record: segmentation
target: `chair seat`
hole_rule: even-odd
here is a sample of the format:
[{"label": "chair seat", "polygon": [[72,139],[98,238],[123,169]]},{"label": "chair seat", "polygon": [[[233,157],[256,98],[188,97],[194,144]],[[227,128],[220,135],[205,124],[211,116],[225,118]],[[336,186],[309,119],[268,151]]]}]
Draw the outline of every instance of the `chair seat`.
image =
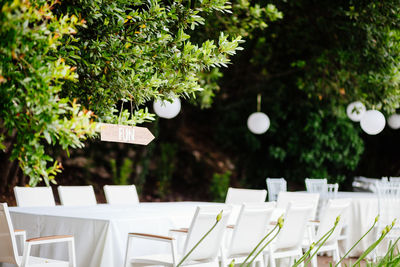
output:
[{"label": "chair seat", "polygon": [[[43,264],[46,264],[46,266],[51,267],[69,267],[69,263],[65,261],[56,260],[52,259],[42,258],[30,256],[29,259],[29,266],[35,266],[35,265],[39,266],[43,266]],[[20,262],[22,262],[22,256],[20,256]]]},{"label": "chair seat", "polygon": [[[156,265],[173,266],[173,261],[172,256],[173,255],[165,253],[167,254],[156,254],[141,256],[136,257],[131,259],[130,262],[131,263],[143,265]],[[188,261],[190,262],[185,261],[186,262],[182,265],[197,264],[203,263],[200,261]],[[179,256],[177,257],[180,259],[183,257]]]},{"label": "chair seat", "polygon": [[130,263],[140,264],[147,265],[164,265],[173,266],[173,262],[172,255],[170,254],[152,254],[154,255],[139,256],[134,258],[130,260]]}]

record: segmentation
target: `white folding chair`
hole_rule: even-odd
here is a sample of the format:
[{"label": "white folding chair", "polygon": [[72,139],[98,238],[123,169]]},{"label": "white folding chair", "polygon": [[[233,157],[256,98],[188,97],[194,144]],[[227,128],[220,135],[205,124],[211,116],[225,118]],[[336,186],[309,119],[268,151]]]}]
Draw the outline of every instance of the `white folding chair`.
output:
[{"label": "white folding chair", "polygon": [[66,206],[90,206],[95,205],[97,204],[95,195],[94,190],[92,185],[87,185],[89,186],[58,186],[58,192],[60,199],[61,205]]},{"label": "white folding chair", "polygon": [[319,194],[327,192],[327,179],[325,178],[321,179],[307,178],[306,177],[305,182],[307,192],[314,193],[319,193]]},{"label": "white folding chair", "polygon": [[328,200],[331,199],[336,199],[337,197],[337,195],[339,187],[338,183],[334,183],[336,184],[327,184],[327,192],[326,197]]},{"label": "white folding chair", "polygon": [[[349,206],[349,203],[342,203],[334,202],[330,200],[324,210],[321,216],[321,220],[319,224],[316,232],[312,231],[312,238],[308,244],[303,244],[303,249],[308,249],[313,241],[314,242],[319,240],[333,227],[337,217],[341,215],[341,219],[335,229],[323,245],[319,248],[318,253],[328,252],[332,252],[334,262],[338,262],[340,259],[340,255],[339,251],[338,240],[341,234],[344,223],[346,210]],[[317,267],[317,258],[316,256],[312,258],[311,265],[313,267]],[[313,250],[311,256],[314,252]]]},{"label": "white folding chair", "polygon": [[17,206],[22,207],[40,207],[40,206],[44,207],[55,206],[55,202],[52,189],[51,187],[19,187],[14,187],[14,192],[17,204]]},{"label": "white folding chair", "polygon": [[340,244],[340,249],[339,254],[341,255],[345,254],[348,250],[350,244],[348,244],[349,230],[349,219],[351,215],[350,214],[350,204],[351,206],[353,200],[350,198],[337,198],[335,199],[330,199],[329,201],[332,205],[339,206],[347,206],[347,207],[344,213],[341,217],[342,229],[340,234],[338,238],[339,246]]},{"label": "white folding chair", "polygon": [[[273,210],[268,204],[262,203],[248,203],[242,205],[238,218],[232,232],[231,238],[228,239],[227,246],[222,248],[221,262],[221,266],[226,267],[234,259],[236,264],[242,263],[251,252],[266,234]],[[262,254],[260,254],[254,262],[258,262],[262,265]]]},{"label": "white folding chair", "polygon": [[317,217],[318,219],[321,212],[327,204],[328,199],[333,199],[337,197],[338,190],[339,186],[337,183],[333,184],[329,184],[327,183],[327,179],[314,179],[306,178],[305,181],[307,192],[314,193],[318,193],[320,194],[320,198],[319,205],[317,211]]},{"label": "white folding chair", "polygon": [[268,198],[269,201],[276,201],[278,197],[279,192],[283,191],[287,191],[287,183],[285,179],[283,178],[267,178],[266,181],[267,184]]},{"label": "white folding chair", "polygon": [[[0,203],[0,263],[8,263],[17,265],[19,267],[27,267],[31,266],[42,267],[46,266],[53,267],[51,266],[68,267],[75,267],[76,265],[75,257],[74,240],[73,236],[53,236],[34,238],[24,241],[24,249],[23,256],[19,256],[15,238],[15,234],[8,209],[7,203]],[[67,242],[68,244],[69,262],[30,256],[31,247],[37,245],[54,243],[58,243],[61,242]]]},{"label": "white folding chair", "polygon": [[280,192],[278,196],[277,205],[276,204],[277,209],[284,210],[286,210],[288,206],[291,202],[296,203],[300,205],[303,205],[312,206],[312,212],[310,217],[309,220],[315,220],[318,206],[319,198],[319,194],[317,193],[312,193],[292,192]]},{"label": "white folding chair", "polygon": [[137,192],[135,185],[105,185],[103,188],[108,205],[109,204],[138,204],[139,200]]},{"label": "white folding chair", "polygon": [[400,227],[398,222],[400,218],[400,211],[398,207],[400,206],[400,183],[394,182],[390,182],[378,181],[375,185],[375,191],[378,196],[378,202],[379,218],[376,229],[377,239],[386,225],[390,225],[394,219],[397,219],[397,222],[392,230],[386,237],[386,239],[391,240],[395,240],[399,235]]},{"label": "white folding chair", "polygon": [[307,223],[313,211],[313,206],[302,206],[297,203],[290,203],[287,208],[285,214],[284,223],[282,228],[280,232],[274,241],[268,246],[266,251],[264,254],[265,266],[274,267],[276,266],[276,259],[289,258],[290,263],[289,267],[294,261],[294,259],[299,259],[303,255],[302,250],[302,245],[303,237],[305,236]]},{"label": "white folding chair", "polygon": [[263,190],[255,189],[249,189],[233,188],[229,187],[226,198],[225,203],[228,204],[238,204],[240,205],[244,203],[258,203],[265,202],[267,193],[267,191],[262,189]]},{"label": "white folding chair", "polygon": [[[125,267],[132,266],[155,265],[171,266],[172,267],[176,266],[183,258],[196,244],[211,228],[216,222],[216,218],[223,207],[209,206],[202,206],[197,208],[190,227],[188,231],[182,255],[179,253],[177,249],[176,239],[172,237],[140,233],[132,233],[128,234],[128,241],[125,262]],[[230,207],[225,206],[223,209],[222,217],[213,230],[209,234],[194,250],[185,260],[182,264],[186,266],[204,263],[213,264],[218,267],[218,256],[222,243],[224,233],[230,213]],[[150,255],[134,257],[131,255],[133,252],[132,248],[134,240],[138,238],[143,239],[152,240],[156,242],[163,242],[169,244],[171,249],[171,253]]]}]

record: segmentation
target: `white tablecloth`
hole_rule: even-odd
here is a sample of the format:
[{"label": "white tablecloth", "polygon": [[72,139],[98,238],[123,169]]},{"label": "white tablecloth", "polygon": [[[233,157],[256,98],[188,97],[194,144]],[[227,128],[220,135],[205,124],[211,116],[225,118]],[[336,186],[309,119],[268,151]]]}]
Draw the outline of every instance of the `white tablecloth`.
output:
[{"label": "white tablecloth", "polygon": [[[347,226],[347,240],[339,242],[339,245],[342,255],[349,250],[368,230],[373,225],[375,218],[379,213],[378,204],[378,197],[376,194],[369,192],[337,192],[337,199],[350,199],[350,206],[347,213],[344,217],[345,223]],[[361,255],[377,238],[376,232],[373,230],[365,237],[362,240],[351,252],[348,256],[357,257]],[[382,242],[380,246],[380,252],[385,252],[388,242]],[[398,209],[398,207],[393,207],[394,209]]]},{"label": "white tablecloth", "polygon": [[[87,207],[66,207],[62,206],[33,208],[10,207],[10,212],[15,229],[26,229],[28,238],[41,236],[71,234],[75,237],[77,263],[78,267],[118,267],[123,266],[126,248],[127,236],[128,232],[138,232],[167,235],[170,228],[188,227],[194,214],[197,205],[224,205],[220,203],[194,202],[170,202],[168,203],[141,203],[137,205],[113,205],[103,204]],[[342,244],[342,247],[350,248],[367,230],[372,224],[378,212],[378,199],[374,194],[357,192],[338,192],[338,198],[348,198],[352,200],[347,218],[348,226],[348,241],[346,246]],[[59,259],[67,259],[67,247],[63,244],[45,245],[33,251],[34,255]],[[134,251],[139,255],[167,251],[168,247],[159,247],[150,241],[138,240]],[[352,252],[350,256],[359,256],[375,239],[374,233],[370,233]],[[234,207],[229,224],[235,222],[240,207]],[[280,215],[281,211],[274,216]]]},{"label": "white tablecloth", "polygon": [[[351,199],[351,203],[346,216],[347,226],[347,233],[348,237],[347,241],[340,243],[341,251],[344,252],[351,248],[367,231],[372,225],[378,213],[378,200],[376,195],[372,193],[366,192],[338,192],[337,198],[346,198]],[[375,239],[375,234],[372,230],[359,244],[358,246],[354,248],[350,254],[350,256],[354,257],[358,257],[373,243]]]},{"label": "white tablecloth", "polygon": [[[196,207],[200,205],[221,205],[223,204],[196,202],[173,202],[171,203],[141,203],[137,205],[113,205],[103,204],[87,207],[66,207],[62,206],[33,208],[10,207],[10,211],[14,228],[27,230],[27,238],[42,236],[72,234],[75,238],[77,267],[123,267],[128,232],[137,232],[167,235],[170,228],[188,227],[194,214]],[[41,246],[39,250],[33,251],[33,255],[59,259],[67,259],[67,246],[63,244]],[[168,247],[163,245],[159,247],[147,240],[138,240],[134,248],[138,256],[156,252],[167,251]]]},{"label": "white tablecloth", "polygon": [[[342,250],[345,251],[355,244],[368,230],[373,224],[376,217],[379,214],[378,197],[375,193],[361,192],[339,192],[337,198],[348,198],[352,200],[347,216],[348,230],[348,237],[347,244],[341,244]],[[379,233],[373,230],[354,248],[350,254],[350,256],[356,257],[361,255],[373,242],[377,240]],[[399,211],[400,209],[399,202],[392,202],[393,206],[386,206],[386,218],[381,217],[382,225],[390,224],[394,218],[397,218],[396,227],[399,227],[399,223],[400,215]],[[389,243],[387,238],[378,245],[378,255],[383,255],[387,250]],[[371,257],[372,253],[368,256]],[[395,230],[391,230],[395,233]]]}]

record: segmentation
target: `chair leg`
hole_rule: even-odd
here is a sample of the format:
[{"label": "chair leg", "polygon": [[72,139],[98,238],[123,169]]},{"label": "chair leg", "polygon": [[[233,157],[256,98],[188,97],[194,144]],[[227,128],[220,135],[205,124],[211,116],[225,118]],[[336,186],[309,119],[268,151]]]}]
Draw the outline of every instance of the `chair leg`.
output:
[{"label": "chair leg", "polygon": [[129,262],[129,256],[132,245],[132,239],[128,234],[127,246],[125,260],[124,266],[126,267],[130,267],[132,265]]},{"label": "chair leg", "polygon": [[311,267],[318,267],[317,258],[317,253],[311,260]]},{"label": "chair leg", "polygon": [[292,265],[294,261],[294,257],[290,256],[289,258],[289,262],[290,266]]},{"label": "chair leg", "polygon": [[26,242],[24,248],[23,256],[21,264],[21,267],[28,267],[29,265],[29,259],[31,247],[31,244],[28,242]]},{"label": "chair leg", "polygon": [[271,252],[269,255],[269,266],[267,267],[276,267],[275,259],[272,254]]},{"label": "chair leg", "polygon": [[[171,243],[171,251],[173,262],[173,266],[176,266],[178,263],[178,250],[176,240],[172,240]],[[218,259],[217,260],[218,262]]]},{"label": "chair leg", "polygon": [[220,250],[219,255],[220,253],[220,266],[222,267],[226,267],[228,263],[226,262],[228,261],[224,252],[224,250],[221,246]]},{"label": "chair leg", "polygon": [[68,248],[69,262],[69,266],[72,267],[76,267],[76,263],[75,250],[75,246],[74,239],[73,239],[69,242],[68,243]]},{"label": "chair leg", "polygon": [[[338,263],[340,260],[339,249],[337,244],[336,247],[334,251],[333,252],[333,259],[335,263]],[[338,267],[341,267],[341,264],[338,264]]]},{"label": "chair leg", "polygon": [[269,253],[263,253],[264,267],[268,267],[269,265]]},{"label": "chair leg", "polygon": [[267,267],[267,265],[265,265],[264,258],[264,256],[262,255],[260,255],[257,262],[256,266],[261,267]]}]

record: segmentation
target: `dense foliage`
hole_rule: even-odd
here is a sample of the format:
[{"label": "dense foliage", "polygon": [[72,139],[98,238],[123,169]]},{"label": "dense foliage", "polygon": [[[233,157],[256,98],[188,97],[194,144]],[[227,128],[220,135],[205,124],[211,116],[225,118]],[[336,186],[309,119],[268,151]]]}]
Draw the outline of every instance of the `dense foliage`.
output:
[{"label": "dense foliage", "polygon": [[[234,66],[222,72],[214,71],[210,77],[211,85],[218,81],[220,90],[211,109],[201,111],[186,107],[182,115],[174,121],[160,123],[160,137],[165,142],[176,142],[181,149],[171,161],[179,161],[179,156],[186,159],[169,178],[190,187],[187,176],[192,168],[198,170],[193,174],[192,185],[200,178],[211,183],[211,192],[224,187],[226,171],[231,172],[231,183],[242,186],[265,187],[265,177],[284,177],[290,181],[288,186],[293,186],[297,181],[297,189],[302,185],[305,177],[326,177],[333,181],[343,182],[356,174],[374,177],[385,175],[398,175],[400,170],[387,166],[383,169],[380,161],[384,156],[386,164],[395,166],[394,158],[388,158],[386,149],[379,144],[387,137],[396,138],[394,131],[387,128],[380,136],[367,136],[361,130],[358,123],[350,122],[345,113],[346,104],[356,100],[362,100],[369,109],[380,109],[387,117],[399,107],[398,67],[399,63],[398,52],[398,6],[394,0],[377,3],[369,1],[303,1],[272,1],[272,5],[257,1],[236,1],[232,3],[233,15],[224,17],[216,16],[207,17],[203,31],[196,32],[195,37],[200,40],[214,35],[222,29],[232,34],[239,33],[246,38],[244,52],[234,59]],[[250,133],[245,123],[249,115],[257,110],[256,97],[260,92],[262,96],[261,110],[271,118],[271,126],[267,133],[260,136]],[[371,149],[371,142],[376,143],[373,151],[368,151],[361,169],[359,163],[365,147]],[[180,132],[185,132],[185,136],[167,134],[172,128]],[[156,148],[148,157],[156,157],[160,149]],[[186,135],[193,137],[200,146],[189,141]],[[200,134],[188,131],[188,127],[195,127]],[[273,20],[266,28],[262,22]],[[157,179],[149,172],[149,180]],[[395,143],[392,138],[385,143]],[[347,182],[347,190],[352,188]]]},{"label": "dense foliage", "polygon": [[[241,36],[231,38],[220,32],[218,41],[208,40],[197,44],[190,41],[189,31],[204,23],[203,15],[212,12],[229,12],[230,6],[226,1],[202,1],[192,7],[181,2],[165,3],[158,1],[67,1],[63,2],[53,1],[50,5],[45,1],[6,1],[0,13],[1,29],[0,67],[1,101],[1,124],[3,145],[6,155],[11,154],[11,159],[17,159],[25,175],[30,176],[30,184],[34,185],[43,179],[47,184],[62,167],[56,162],[49,168],[46,163],[53,160],[45,150],[44,143],[61,145],[63,149],[82,146],[82,140],[94,134],[95,123],[91,118],[95,116],[95,121],[118,122],[134,125],[154,118],[146,111],[138,107],[153,98],[169,99],[175,95],[189,97],[202,90],[198,77],[202,71],[208,71],[217,66],[227,66],[230,56],[240,49]],[[121,113],[116,112],[118,101],[130,103],[130,108],[121,105]]]},{"label": "dense foliage", "polygon": [[[113,116],[117,102],[121,100],[128,102],[127,111],[131,109],[135,110],[141,105],[155,98],[170,98],[175,95],[189,97],[202,90],[199,80],[200,73],[218,66],[226,66],[230,61],[228,57],[240,49],[241,36],[230,38],[222,32],[218,33],[217,41],[207,40],[197,43],[191,41],[190,31],[197,30],[198,26],[204,23],[204,15],[213,12],[220,12],[223,17],[230,9],[230,4],[223,0],[202,1],[190,8],[190,4],[178,1],[169,3],[158,1],[70,1],[66,0],[62,4],[61,12],[83,17],[86,21],[87,28],[79,29],[73,46],[66,46],[63,51],[77,67],[79,78],[79,83],[69,83],[65,88],[65,92],[71,97],[77,97],[83,101],[84,105],[92,110],[103,119],[108,119]],[[133,111],[133,117],[125,122],[131,124],[139,123],[148,118],[147,111],[138,118]]]},{"label": "dense foliage", "polygon": [[[51,10],[55,3],[49,4],[45,2],[32,3],[28,1],[12,1],[2,6],[0,17],[0,93],[1,141],[9,140],[7,148],[4,143],[2,148],[13,159],[17,159],[24,173],[31,177],[29,184],[34,185],[43,179],[47,183],[53,180],[56,173],[60,171],[61,166],[56,160],[49,167],[47,163],[54,161],[45,150],[45,143],[61,145],[63,149],[74,148],[83,146],[82,140],[94,134],[94,125],[91,121],[92,113],[83,108],[75,101],[71,101],[67,98],[60,97],[60,93],[64,80],[70,80],[74,81],[77,77],[74,71],[77,67],[72,67],[66,63],[64,58],[57,56],[57,48],[61,43],[62,37],[69,38],[76,33],[76,26],[82,25],[76,16],[65,15],[57,18],[53,15]],[[7,171],[1,175],[7,177]]]},{"label": "dense foliage", "polygon": [[[345,110],[348,103],[357,100],[363,101],[369,109],[380,109],[388,118],[399,106],[399,36],[399,7],[396,1],[375,2],[367,1],[342,1],[336,2],[303,0],[305,1],[274,1],[277,8],[285,15],[283,19],[271,24],[266,30],[253,32],[250,41],[246,43],[244,53],[235,61],[234,68],[226,72],[222,85],[221,97],[217,102],[216,108],[219,124],[216,141],[236,159],[238,178],[250,185],[264,187],[266,177],[281,177],[302,182],[305,177],[327,177],[334,181],[342,181],[351,175],[357,166],[364,149],[363,135],[358,124],[352,122],[346,117]],[[256,96],[259,92],[263,95],[262,110],[271,118],[271,126],[266,134],[259,136],[249,133],[246,128],[246,119],[251,113],[256,111]],[[223,26],[216,19],[215,25]],[[232,32],[237,30],[232,26]]]},{"label": "dense foliage", "polygon": [[[169,99],[176,95],[190,100],[194,107],[184,103],[184,110],[178,118],[169,122],[157,119],[152,129],[159,141],[146,148],[130,147],[92,143],[91,149],[71,153],[85,159],[78,176],[93,182],[98,176],[119,183],[156,184],[159,197],[166,198],[177,184],[192,196],[196,189],[188,189],[211,181],[213,194],[219,198],[230,179],[236,184],[264,187],[266,177],[283,176],[290,180],[302,181],[306,177],[327,177],[334,181],[342,181],[356,169],[364,149],[365,137],[357,124],[346,118],[345,107],[350,101],[361,100],[370,108],[380,109],[387,117],[399,107],[399,7],[396,1],[277,1],[266,2],[242,0],[229,3],[223,0],[197,1],[108,1],[70,0],[49,2],[15,0],[3,5],[0,15],[0,38],[1,138],[3,146],[2,165],[10,158],[15,160],[11,166],[0,166],[5,172],[3,184],[16,183],[11,178],[17,173],[15,163],[19,164],[34,186],[40,179],[51,180],[62,166],[56,161],[49,164],[57,154],[57,147],[81,147],[84,139],[94,134],[96,120],[134,125],[155,119],[147,110],[149,101],[156,98]],[[256,110],[256,97],[260,92],[262,96],[261,110],[270,116],[271,126],[266,134],[259,136],[250,133],[246,126],[247,117]],[[219,68],[228,64],[242,41],[241,36],[245,38],[244,51],[234,58],[234,63],[228,70]],[[199,107],[210,109],[200,111]]]}]

